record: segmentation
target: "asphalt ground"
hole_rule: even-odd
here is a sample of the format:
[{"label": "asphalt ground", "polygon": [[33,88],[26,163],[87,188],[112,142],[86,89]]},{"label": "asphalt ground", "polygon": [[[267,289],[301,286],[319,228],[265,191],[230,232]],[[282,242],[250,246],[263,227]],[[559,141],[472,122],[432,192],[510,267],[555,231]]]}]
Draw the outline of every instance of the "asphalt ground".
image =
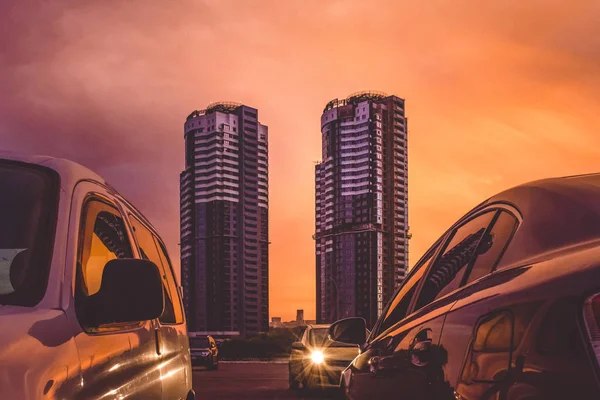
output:
[{"label": "asphalt ground", "polygon": [[210,371],[202,367],[193,367],[193,386],[198,400],[241,399],[259,400],[310,399],[314,400],[337,399],[342,398],[339,391],[333,390],[294,391],[288,388],[288,368],[287,363],[262,363],[258,362],[238,363],[230,363],[220,362],[218,371]]}]

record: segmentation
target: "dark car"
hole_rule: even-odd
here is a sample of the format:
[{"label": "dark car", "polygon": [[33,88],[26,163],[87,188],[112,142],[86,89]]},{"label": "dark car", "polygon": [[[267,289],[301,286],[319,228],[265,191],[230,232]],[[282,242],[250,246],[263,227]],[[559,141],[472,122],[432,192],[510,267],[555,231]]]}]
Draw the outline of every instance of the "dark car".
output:
[{"label": "dark car", "polygon": [[212,336],[198,336],[194,337],[190,337],[190,347],[192,363],[193,366],[204,366],[211,370],[215,370],[218,369],[218,348],[214,339]]},{"label": "dark car", "polygon": [[178,283],[164,243],[152,224],[129,202],[92,171],[70,161],[41,156],[21,156],[0,153],[0,399],[194,399],[186,324]]},{"label": "dark car", "polygon": [[600,174],[537,181],[511,189],[486,200],[453,225],[426,253],[410,272],[377,321],[367,340],[364,334],[365,321],[359,318],[342,319],[330,327],[332,339],[361,344],[361,353],[343,373],[341,383],[349,399],[599,399],[600,319]]},{"label": "dark car", "polygon": [[341,373],[358,354],[358,345],[335,342],[328,339],[328,331],[329,325],[308,325],[300,341],[293,343],[289,361],[289,385],[290,389],[306,388],[318,388],[339,387]]}]

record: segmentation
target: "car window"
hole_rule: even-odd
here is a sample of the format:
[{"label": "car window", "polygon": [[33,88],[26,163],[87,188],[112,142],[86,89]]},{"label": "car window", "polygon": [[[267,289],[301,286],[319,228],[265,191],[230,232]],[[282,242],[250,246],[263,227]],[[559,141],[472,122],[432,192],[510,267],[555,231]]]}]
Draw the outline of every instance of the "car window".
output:
[{"label": "car window", "polygon": [[517,220],[512,214],[502,210],[499,214],[490,231],[486,233],[484,237],[480,242],[477,252],[477,257],[472,267],[468,276],[467,283],[474,281],[491,272],[498,263],[508,244],[517,225]]},{"label": "car window", "polygon": [[194,349],[198,349],[209,348],[210,346],[210,342],[208,338],[206,337],[192,337],[194,338],[190,338],[190,347]]},{"label": "car window", "polygon": [[150,230],[135,217],[130,218],[135,237],[139,247],[141,257],[145,259],[153,262],[162,270],[163,280],[163,285],[165,293],[165,307],[163,313],[159,319],[160,322],[168,324],[181,323],[183,319],[179,297],[174,282],[169,282],[169,276],[172,278],[171,268],[166,255],[157,239]]},{"label": "car window", "polygon": [[160,258],[165,271],[165,273],[169,297],[173,305],[174,315],[174,321],[160,320],[164,323],[177,323],[175,324],[183,323],[183,315],[184,315],[181,298],[178,289],[172,266],[165,248],[155,235],[154,237]]},{"label": "car window", "polygon": [[0,162],[0,305],[34,306],[41,300],[45,292],[48,280],[56,221],[59,186],[59,176],[53,171],[48,169],[15,162]]},{"label": "car window", "polygon": [[313,346],[319,346],[323,345],[328,336],[328,329],[326,328],[319,328],[315,329],[310,330],[310,344]]},{"label": "car window", "polygon": [[437,247],[430,250],[423,259],[422,258],[415,267],[415,271],[408,276],[406,281],[402,285],[385,312],[385,316],[381,323],[374,330],[374,337],[383,332],[404,318],[407,314],[409,306],[417,288],[427,269],[427,266],[432,257]]},{"label": "car window", "polygon": [[422,289],[415,309],[419,309],[459,287],[466,268],[472,259],[475,253],[480,240],[488,228],[495,213],[495,211],[489,211],[472,219],[455,229],[447,242],[443,254],[439,255],[430,269]]},{"label": "car window", "polygon": [[116,207],[106,202],[93,199],[85,203],[80,234],[78,256],[75,303],[78,317],[83,327],[87,329],[85,309],[86,299],[99,291],[105,265],[112,259],[132,258],[132,251],[123,219]]}]

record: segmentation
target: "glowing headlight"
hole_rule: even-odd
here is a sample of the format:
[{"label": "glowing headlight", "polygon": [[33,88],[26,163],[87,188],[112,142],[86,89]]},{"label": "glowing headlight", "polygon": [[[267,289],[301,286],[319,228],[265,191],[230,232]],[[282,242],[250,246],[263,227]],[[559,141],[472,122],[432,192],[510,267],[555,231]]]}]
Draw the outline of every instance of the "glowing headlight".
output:
[{"label": "glowing headlight", "polygon": [[311,355],[311,359],[313,363],[317,364],[321,364],[324,360],[324,356],[322,352],[320,351],[313,351]]}]

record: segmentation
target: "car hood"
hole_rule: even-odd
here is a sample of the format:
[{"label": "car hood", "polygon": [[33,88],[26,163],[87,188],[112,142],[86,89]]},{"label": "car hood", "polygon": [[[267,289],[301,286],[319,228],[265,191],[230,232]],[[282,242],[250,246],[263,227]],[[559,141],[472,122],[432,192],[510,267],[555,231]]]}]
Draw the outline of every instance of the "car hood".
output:
[{"label": "car hood", "polygon": [[326,358],[332,360],[338,360],[351,361],[359,354],[359,350],[358,346],[332,346],[334,345],[323,348],[322,350]]}]

